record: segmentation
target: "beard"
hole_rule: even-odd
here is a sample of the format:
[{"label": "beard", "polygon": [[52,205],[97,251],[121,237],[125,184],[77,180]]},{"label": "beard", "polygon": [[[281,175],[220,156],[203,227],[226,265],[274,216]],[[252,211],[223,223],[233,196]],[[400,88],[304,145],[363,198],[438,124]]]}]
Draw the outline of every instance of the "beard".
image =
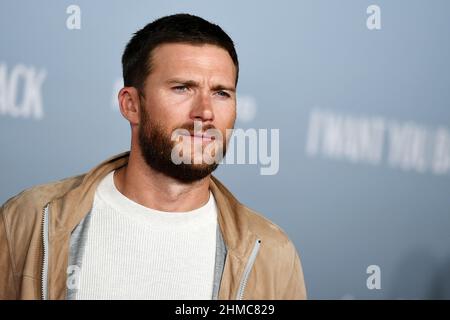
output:
[{"label": "beard", "polygon": [[[138,141],[143,158],[148,166],[157,171],[184,183],[191,183],[203,179],[212,173],[219,165],[218,160],[213,163],[183,163],[176,164],[172,159],[172,150],[174,149],[176,142],[171,140],[171,134],[167,134],[168,130],[162,125],[158,123],[154,123],[150,120],[145,108],[141,107],[141,124],[138,130]],[[226,155],[226,139],[225,137],[221,148],[217,151],[219,154],[217,160]],[[194,131],[194,124],[189,124],[178,128],[187,130],[192,134]],[[209,126],[204,128],[206,130],[215,127]],[[215,143],[213,140],[209,143]]]}]

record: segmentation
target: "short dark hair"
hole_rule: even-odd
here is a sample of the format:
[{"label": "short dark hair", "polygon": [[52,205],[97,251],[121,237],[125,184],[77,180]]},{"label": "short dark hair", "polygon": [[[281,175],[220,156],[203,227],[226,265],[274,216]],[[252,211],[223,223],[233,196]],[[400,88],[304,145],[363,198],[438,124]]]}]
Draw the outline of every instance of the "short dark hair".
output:
[{"label": "short dark hair", "polygon": [[235,84],[237,85],[239,69],[238,59],[232,39],[225,33],[221,27],[197,16],[182,13],[162,17],[148,24],[143,28],[135,32],[133,36],[126,46],[122,58],[123,77],[125,86],[131,86],[137,88],[141,95],[145,80],[151,71],[151,55],[153,50],[158,46],[167,43],[185,43],[197,45],[208,44],[215,45],[224,49],[228,52],[236,68],[236,77]]}]

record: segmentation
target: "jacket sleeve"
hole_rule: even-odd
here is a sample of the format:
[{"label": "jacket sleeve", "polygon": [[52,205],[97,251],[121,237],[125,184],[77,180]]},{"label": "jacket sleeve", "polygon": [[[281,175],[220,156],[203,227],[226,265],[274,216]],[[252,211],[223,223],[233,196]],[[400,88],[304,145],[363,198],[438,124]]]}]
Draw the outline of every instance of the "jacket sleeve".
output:
[{"label": "jacket sleeve", "polygon": [[13,262],[10,248],[11,249],[7,233],[7,227],[5,219],[4,210],[3,205],[0,209],[0,300],[11,300],[17,298],[16,290],[17,290],[14,279]]},{"label": "jacket sleeve", "polygon": [[284,300],[306,300],[307,296],[306,289],[301,261],[298,253],[292,243],[290,243],[290,251],[291,261],[292,267],[290,272],[287,277],[287,283],[281,299]]}]

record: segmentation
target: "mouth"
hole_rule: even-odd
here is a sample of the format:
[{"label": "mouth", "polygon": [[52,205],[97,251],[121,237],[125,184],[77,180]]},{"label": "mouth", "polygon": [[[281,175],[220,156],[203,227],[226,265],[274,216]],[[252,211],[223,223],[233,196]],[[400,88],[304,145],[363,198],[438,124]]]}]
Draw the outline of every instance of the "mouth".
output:
[{"label": "mouth", "polygon": [[190,137],[191,139],[204,141],[206,142],[215,140],[215,136],[206,134],[207,133],[191,133],[189,134],[181,134],[181,135]]}]

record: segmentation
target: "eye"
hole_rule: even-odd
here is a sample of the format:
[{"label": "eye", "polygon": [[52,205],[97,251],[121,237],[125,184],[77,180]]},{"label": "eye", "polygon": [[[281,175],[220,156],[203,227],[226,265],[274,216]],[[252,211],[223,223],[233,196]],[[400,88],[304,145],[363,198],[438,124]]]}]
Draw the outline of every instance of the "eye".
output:
[{"label": "eye", "polygon": [[183,85],[178,86],[172,87],[173,90],[179,92],[183,92],[187,91],[188,87]]},{"label": "eye", "polygon": [[218,96],[226,97],[230,97],[230,94],[226,93],[228,92],[223,91],[219,91],[216,93],[220,95]]}]

